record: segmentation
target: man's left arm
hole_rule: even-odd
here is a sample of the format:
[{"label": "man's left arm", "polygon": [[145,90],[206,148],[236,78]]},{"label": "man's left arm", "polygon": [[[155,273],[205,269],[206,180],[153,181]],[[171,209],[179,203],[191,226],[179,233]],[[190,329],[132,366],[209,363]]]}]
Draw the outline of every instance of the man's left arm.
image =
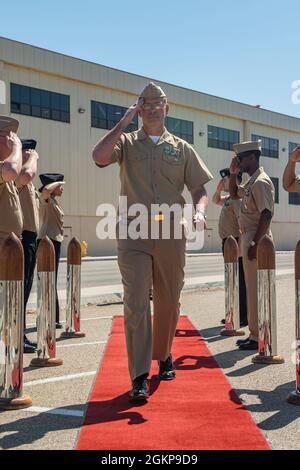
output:
[{"label": "man's left arm", "polygon": [[200,187],[195,189],[191,191],[191,195],[193,200],[193,204],[195,209],[195,214],[193,217],[193,221],[195,225],[198,222],[204,221],[205,225],[207,206],[208,208],[208,199],[206,190],[204,186],[200,186]]},{"label": "man's left arm", "polygon": [[214,178],[202,160],[193,148],[189,144],[186,149],[185,176],[185,183],[192,196],[194,206],[196,213],[193,219],[195,224],[199,220],[204,220],[208,204],[208,199],[206,190],[204,185]]}]

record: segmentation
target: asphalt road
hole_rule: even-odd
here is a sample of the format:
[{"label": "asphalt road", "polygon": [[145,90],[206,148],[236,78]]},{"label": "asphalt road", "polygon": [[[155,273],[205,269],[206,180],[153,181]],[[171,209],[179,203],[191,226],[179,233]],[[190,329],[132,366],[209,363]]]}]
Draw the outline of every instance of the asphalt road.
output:
[{"label": "asphalt road", "polygon": [[[116,259],[91,260],[85,261],[83,258],[81,279],[83,289],[93,287],[117,286],[121,284],[121,278]],[[199,255],[187,256],[186,261],[186,280],[193,279],[196,281],[198,278],[209,281],[214,278],[222,278],[224,273],[223,255]],[[291,274],[293,268],[294,256],[294,252],[279,252],[276,257],[276,268],[279,274],[287,273]],[[61,261],[59,269],[58,288],[61,292],[66,289],[66,280],[67,264]],[[35,278],[32,292],[36,293],[36,280]]]}]

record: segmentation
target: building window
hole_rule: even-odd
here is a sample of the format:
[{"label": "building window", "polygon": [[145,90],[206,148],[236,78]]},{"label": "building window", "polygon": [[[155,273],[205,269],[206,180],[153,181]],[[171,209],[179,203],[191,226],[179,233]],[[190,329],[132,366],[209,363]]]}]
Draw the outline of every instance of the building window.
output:
[{"label": "building window", "polygon": [[185,120],[183,120],[167,116],[166,119],[165,124],[168,131],[173,134],[179,137],[192,144],[193,144],[194,140],[193,135],[193,122]]},{"label": "building window", "polygon": [[11,112],[13,113],[25,115],[70,123],[70,96],[62,94],[11,83]]},{"label": "building window", "polygon": [[289,150],[288,157],[289,159],[292,153],[296,148],[299,144],[291,142],[289,142]]},{"label": "building window", "polygon": [[[300,205],[300,194],[296,192],[292,192],[291,194],[290,192],[288,193],[289,197],[289,204],[292,205]],[[288,157],[289,159],[292,152],[293,152],[298,145],[299,144],[295,143],[289,142],[289,150]]]},{"label": "building window", "polygon": [[240,139],[240,135],[239,131],[231,130],[213,126],[208,125],[208,147],[226,150],[233,150],[233,144],[239,143]]},{"label": "building window", "polygon": [[271,180],[274,186],[275,192],[275,203],[278,204],[279,202],[279,179],[276,177],[270,177]]},{"label": "building window", "polygon": [[[91,101],[91,126],[97,128],[110,130],[117,124],[124,115],[128,108],[119,106],[93,101]],[[134,131],[138,129],[138,116],[136,115],[130,125],[126,128],[125,132],[130,132]]]},{"label": "building window", "polygon": [[261,140],[262,142],[262,150],[261,155],[264,156],[274,158],[279,158],[279,140],[277,139],[266,137],[261,136],[253,134],[252,135],[252,140],[255,141]]}]

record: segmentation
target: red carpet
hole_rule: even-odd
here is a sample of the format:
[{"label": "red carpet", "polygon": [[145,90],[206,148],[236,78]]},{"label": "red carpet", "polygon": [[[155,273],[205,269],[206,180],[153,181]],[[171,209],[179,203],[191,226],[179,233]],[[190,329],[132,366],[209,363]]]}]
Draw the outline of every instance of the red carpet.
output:
[{"label": "red carpet", "polygon": [[147,405],[137,406],[128,403],[128,393],[131,385],[128,374],[124,331],[122,317],[115,317],[112,333],[91,396],[84,425],[77,446],[77,450],[170,450],[209,450],[213,449],[224,450],[267,450],[269,447],[263,435],[254,422],[249,412],[244,408],[229,384],[225,376],[210,353],[204,341],[186,317],[180,317],[176,336],[173,347],[173,356],[177,371],[177,378],[170,382],[158,382],[157,377],[157,364],[154,360],[151,372],[151,395]]}]

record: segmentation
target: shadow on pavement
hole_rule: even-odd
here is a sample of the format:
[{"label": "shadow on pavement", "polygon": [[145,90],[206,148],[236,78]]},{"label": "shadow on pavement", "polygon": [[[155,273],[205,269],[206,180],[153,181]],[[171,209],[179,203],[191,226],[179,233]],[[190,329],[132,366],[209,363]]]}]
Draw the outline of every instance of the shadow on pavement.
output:
[{"label": "shadow on pavement", "polygon": [[[57,431],[77,428],[82,425],[83,420],[83,416],[73,416],[45,413],[29,415],[10,423],[6,423],[0,426],[0,435],[4,433],[11,433],[8,435],[0,437],[0,448],[7,449],[16,448],[20,446],[30,444],[44,437],[48,433]],[[85,406],[81,405],[73,405],[55,408],[55,411],[59,411],[68,410],[69,412],[74,411],[84,411]],[[13,418],[13,411],[8,411],[5,413],[11,413]],[[29,413],[30,408],[27,409],[26,413]]]},{"label": "shadow on pavement", "polygon": [[[64,406],[53,409],[53,413],[43,413],[30,415],[10,423],[0,425],[0,448],[5,449],[9,449],[16,448],[23,445],[27,445],[39,440],[49,433],[57,431],[77,428],[82,426],[84,421],[84,416],[70,416],[66,414],[54,414],[61,412],[84,411],[86,405],[73,405],[71,406]],[[110,400],[95,402],[91,403],[88,408],[86,418],[86,425],[123,420],[128,420],[128,425],[144,424],[145,420],[142,413],[136,410],[143,408],[143,404],[138,405],[129,403],[128,398],[129,391]],[[150,395],[154,394],[160,383],[157,376],[152,376],[150,380]],[[6,412],[4,411],[0,413],[12,413],[13,419],[13,411]],[[4,437],[3,433],[10,433]],[[25,412],[28,413],[30,409]]]},{"label": "shadow on pavement", "polygon": [[[261,369],[270,367],[268,365],[260,364],[253,364],[251,361],[250,364],[244,367],[237,370],[232,371],[226,374],[229,377],[240,377],[244,376]],[[253,353],[253,351],[249,351],[249,353]]]},{"label": "shadow on pavement", "polygon": [[[231,368],[238,362],[245,359],[246,357],[255,355],[255,351],[245,351],[239,350],[237,346],[236,349],[213,355],[213,357],[217,362],[222,369]],[[220,327],[215,327],[204,330],[199,331],[195,330],[187,330],[177,329],[176,333],[176,337],[192,337],[199,336],[199,342],[205,340],[205,342],[209,342],[206,335],[210,336],[216,334],[220,331]],[[230,337],[224,337],[218,336],[214,341],[221,340],[225,340]],[[199,356],[199,359],[203,360],[208,358]],[[249,369],[248,373],[254,372],[254,367],[253,369]],[[178,358],[175,362],[176,368],[177,366]],[[206,367],[201,365],[200,367]],[[238,339],[238,337],[235,338]]]},{"label": "shadow on pavement", "polygon": [[257,424],[262,430],[270,430],[281,429],[300,417],[300,409],[298,406],[292,405],[287,402],[287,397],[289,393],[295,389],[295,381],[292,381],[285,384],[280,385],[271,391],[243,389],[235,389],[234,391],[240,398],[243,401],[241,396],[245,394],[257,397],[260,401],[260,403],[254,404],[244,404],[248,411],[260,413],[273,412],[272,416],[269,417]]},{"label": "shadow on pavement", "polygon": [[[199,330],[200,335],[204,338],[207,343],[213,343],[218,341],[222,341],[227,339],[231,339],[232,337],[221,336],[220,333],[223,328],[224,330],[224,325],[220,325],[220,326]],[[240,339],[244,339],[242,338],[244,337],[239,337],[237,336],[233,338]],[[246,338],[246,334],[245,336],[244,338]]]}]

